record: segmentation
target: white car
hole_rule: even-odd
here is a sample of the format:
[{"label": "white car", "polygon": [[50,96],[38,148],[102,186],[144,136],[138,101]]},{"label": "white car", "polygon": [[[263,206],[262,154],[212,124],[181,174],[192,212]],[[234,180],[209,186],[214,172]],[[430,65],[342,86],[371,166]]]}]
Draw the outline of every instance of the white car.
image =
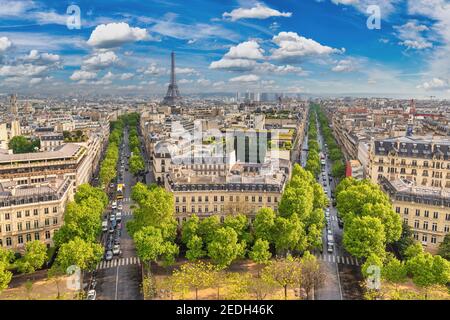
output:
[{"label": "white car", "polygon": [[122,219],[122,212],[120,211],[118,211],[115,216],[116,221],[120,222]]},{"label": "white car", "polygon": [[87,294],[86,300],[96,300],[96,291],[94,290],[89,290]]},{"label": "white car", "polygon": [[112,203],[112,208],[113,210],[117,208],[117,203],[118,202],[114,201]]},{"label": "white car", "polygon": [[330,245],[330,243],[333,244],[334,243],[334,239],[333,235],[327,235],[327,240]]},{"label": "white car", "polygon": [[117,210],[122,211],[123,210],[123,206],[122,203],[119,203],[117,206]]},{"label": "white car", "polygon": [[114,256],[115,255],[119,255],[120,253],[120,245],[116,244],[115,246],[114,244],[112,251]]},{"label": "white car", "polygon": [[332,236],[333,234],[332,235],[332,230],[331,229],[327,229],[327,236]]}]

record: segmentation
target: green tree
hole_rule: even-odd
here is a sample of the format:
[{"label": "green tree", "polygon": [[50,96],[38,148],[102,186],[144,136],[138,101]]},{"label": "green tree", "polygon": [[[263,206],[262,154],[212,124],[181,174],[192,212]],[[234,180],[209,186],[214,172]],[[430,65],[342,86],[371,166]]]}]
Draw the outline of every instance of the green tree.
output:
[{"label": "green tree", "polygon": [[373,217],[365,216],[363,217],[356,217],[347,224],[345,226],[343,240],[344,247],[352,255],[359,258],[368,257],[371,253],[383,258],[385,251],[385,243],[386,243],[384,227],[379,219]]},{"label": "green tree", "polygon": [[413,244],[406,248],[405,252],[404,253],[405,258],[408,260],[412,259],[414,257],[424,253],[424,252],[423,248],[421,244],[417,242],[414,242]]},{"label": "green tree", "polygon": [[203,239],[196,235],[193,235],[189,240],[187,243],[187,247],[188,249],[186,252],[186,258],[191,261],[197,260],[205,256],[207,254],[206,253],[203,249]]},{"label": "green tree", "polygon": [[443,241],[439,246],[439,249],[438,254],[444,258],[445,259],[450,260],[450,234],[446,234]]},{"label": "green tree", "polygon": [[208,244],[213,241],[217,232],[217,231],[221,226],[220,220],[218,216],[214,215],[208,217],[201,220],[199,224],[198,231],[199,236],[204,240],[206,244]]},{"label": "green tree", "polygon": [[414,244],[415,242],[411,228],[406,222],[403,222],[402,227],[402,232],[399,240],[398,240],[390,245],[394,248],[393,249],[399,256],[402,260],[406,260],[405,253],[406,249],[410,246]]},{"label": "green tree", "polygon": [[176,280],[177,283],[183,283],[184,287],[186,284],[191,290],[195,290],[195,299],[198,300],[198,291],[205,288],[211,287],[214,281],[215,277],[215,269],[213,265],[200,261],[182,264],[179,269],[174,271],[173,276]]},{"label": "green tree", "polygon": [[199,231],[199,227],[200,221],[197,215],[193,214],[187,221],[182,224],[181,237],[181,239],[182,243],[187,244],[193,237],[198,235]]},{"label": "green tree", "polygon": [[250,233],[248,232],[249,224],[248,219],[245,215],[241,214],[236,214],[238,215],[229,215],[225,217],[223,225],[225,227],[230,227],[237,233],[238,237],[238,241],[242,241],[245,240],[246,242],[250,242]]},{"label": "green tree", "polygon": [[161,230],[153,226],[147,226],[134,233],[133,238],[135,245],[137,253],[141,260],[148,264],[148,274],[151,274],[151,263],[156,262],[162,259],[168,264],[173,263],[176,255],[178,255],[179,251],[178,247],[173,243],[164,239],[163,235]]},{"label": "green tree", "polygon": [[108,198],[107,194],[102,190],[98,188],[96,188],[88,184],[82,184],[77,187],[77,191],[75,194],[74,198],[76,203],[81,204],[86,201],[90,202],[92,200],[90,199],[95,199],[99,200],[102,205],[103,209],[107,206],[109,201]]},{"label": "green tree", "polygon": [[177,228],[177,223],[174,216],[173,194],[160,187],[150,189],[141,183],[137,183],[132,189],[132,198],[137,204],[137,208],[134,209],[133,214],[133,219],[127,223],[127,230],[132,235],[136,232],[147,226],[153,226],[160,229],[165,240],[174,241],[176,236]]},{"label": "green tree", "polygon": [[373,204],[369,203],[363,206],[362,211],[362,216],[369,216],[379,218],[383,225],[385,232],[386,243],[391,243],[399,240],[402,232],[402,222],[400,216],[393,210],[391,205],[382,203]]},{"label": "green tree", "polygon": [[[9,284],[12,279],[12,273],[8,270],[9,262],[3,261],[0,259],[0,293],[5,289],[7,288]],[[0,258],[1,258],[2,251],[5,249],[0,248]]]},{"label": "green tree", "polygon": [[265,240],[261,239],[257,239],[254,244],[251,251],[249,253],[249,257],[256,263],[260,264],[264,264],[268,262],[272,255],[269,250],[269,242]]},{"label": "green tree", "polygon": [[245,252],[245,242],[238,243],[238,235],[232,228],[228,227],[222,227],[215,232],[212,241],[207,245],[208,251],[208,255],[213,261],[216,264],[221,268],[224,268],[228,266],[236,259],[244,256]]},{"label": "green tree", "polygon": [[144,160],[140,154],[134,154],[130,157],[129,161],[129,165],[130,171],[133,175],[137,175],[140,172],[145,170],[145,165]]},{"label": "green tree", "polygon": [[15,136],[9,141],[8,146],[9,149],[12,149],[14,154],[27,153],[33,152],[36,151],[35,148],[39,149],[40,148],[40,144],[39,140],[30,140],[23,136]]},{"label": "green tree", "polygon": [[394,257],[391,257],[385,264],[382,269],[382,278],[387,281],[394,284],[397,288],[397,284],[405,282],[407,278],[407,270],[406,266],[404,262],[399,260]]},{"label": "green tree", "polygon": [[297,250],[302,251],[306,249],[307,244],[307,240],[303,224],[299,220],[299,219],[296,215],[292,215],[292,216],[288,218],[284,218],[279,216],[275,218],[275,224],[273,230],[273,238],[276,250],[280,253],[284,252],[285,253],[291,250]]},{"label": "green tree", "polygon": [[59,264],[65,271],[70,266],[74,265],[78,266],[82,270],[94,270],[98,263],[101,259],[103,253],[103,249],[101,245],[96,243],[90,243],[83,240],[79,238],[75,238],[75,239],[63,244],[59,249],[56,259],[56,263]]},{"label": "green tree", "polygon": [[261,278],[268,283],[276,284],[284,289],[284,297],[286,301],[288,295],[287,291],[289,287],[301,286],[301,282],[302,272],[301,262],[298,258],[294,258],[290,256],[286,257],[288,258],[273,260],[263,269],[261,274]]},{"label": "green tree", "polygon": [[47,258],[47,249],[45,244],[37,240],[35,241],[27,242],[25,248],[25,253],[22,258],[18,261],[17,265],[19,272],[24,273],[32,273],[41,268],[44,264]]},{"label": "green tree", "polygon": [[341,178],[345,176],[346,165],[345,164],[342,160],[337,160],[339,161],[334,162],[331,169],[331,175],[335,178]]},{"label": "green tree", "polygon": [[433,256],[429,253],[420,253],[408,260],[407,259],[406,265],[408,272],[411,276],[414,283],[425,291],[425,299],[427,299],[429,288],[435,285],[446,285],[450,280],[450,263],[438,255]]},{"label": "green tree", "polygon": [[322,286],[325,280],[326,276],[324,271],[316,257],[307,250],[301,259],[301,287],[305,290],[308,301],[311,297],[312,289],[317,289]]},{"label": "green tree", "polygon": [[276,213],[270,208],[263,208],[258,211],[255,217],[253,224],[253,228],[256,239],[257,238],[265,240],[269,242],[273,242],[273,229],[275,225]]}]

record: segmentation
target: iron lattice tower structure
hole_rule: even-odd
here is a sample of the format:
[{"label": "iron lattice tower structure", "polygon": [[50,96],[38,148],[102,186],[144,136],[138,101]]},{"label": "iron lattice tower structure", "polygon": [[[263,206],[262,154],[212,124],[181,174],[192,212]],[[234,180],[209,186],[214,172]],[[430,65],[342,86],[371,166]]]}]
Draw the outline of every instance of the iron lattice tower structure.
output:
[{"label": "iron lattice tower structure", "polygon": [[166,95],[163,100],[162,104],[165,105],[173,106],[181,103],[182,99],[180,95],[178,87],[176,83],[175,61],[175,54],[173,51],[171,54],[171,73],[170,82]]}]

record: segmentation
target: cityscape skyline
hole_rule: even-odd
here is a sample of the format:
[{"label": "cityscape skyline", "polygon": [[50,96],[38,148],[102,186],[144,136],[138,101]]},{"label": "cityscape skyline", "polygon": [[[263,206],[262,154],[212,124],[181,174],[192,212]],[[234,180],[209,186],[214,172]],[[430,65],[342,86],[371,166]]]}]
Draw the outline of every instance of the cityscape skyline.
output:
[{"label": "cityscape skyline", "polygon": [[[153,1],[148,3],[130,2],[79,1],[70,4],[39,1],[24,0],[19,1],[1,0],[0,5],[0,71],[1,95],[16,92],[31,94],[65,94],[69,85],[71,93],[127,95],[164,95],[170,78],[170,52],[177,52],[177,81],[184,95],[203,93],[279,92],[312,96],[358,96],[426,99],[432,97],[441,99],[450,97],[448,57],[450,42],[447,32],[450,13],[450,5],[443,0],[423,1],[341,1],[337,0],[292,2],[258,1],[234,1],[218,2],[196,1],[187,5],[165,1]],[[369,5],[377,5],[380,10],[380,29],[370,29]],[[78,28],[76,19],[71,20],[79,10],[81,20]]]}]

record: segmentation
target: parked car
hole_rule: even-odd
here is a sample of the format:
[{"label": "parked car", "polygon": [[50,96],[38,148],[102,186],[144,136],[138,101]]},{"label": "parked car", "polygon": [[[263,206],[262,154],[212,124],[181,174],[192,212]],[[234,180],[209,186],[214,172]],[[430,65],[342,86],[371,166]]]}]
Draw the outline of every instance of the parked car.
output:
[{"label": "parked car", "polygon": [[86,300],[96,300],[96,291],[94,290],[89,290],[87,294]]},{"label": "parked car", "polygon": [[108,250],[105,255],[105,260],[108,261],[112,260],[113,258],[113,254],[111,250]]},{"label": "parked car", "polygon": [[333,234],[331,229],[327,229],[327,234],[328,236],[332,236]]},{"label": "parked car", "polygon": [[102,223],[102,231],[105,232],[108,230],[108,222],[107,220],[103,220]]},{"label": "parked car", "polygon": [[338,218],[338,226],[341,228],[343,228],[344,224],[342,219],[339,217]]}]

